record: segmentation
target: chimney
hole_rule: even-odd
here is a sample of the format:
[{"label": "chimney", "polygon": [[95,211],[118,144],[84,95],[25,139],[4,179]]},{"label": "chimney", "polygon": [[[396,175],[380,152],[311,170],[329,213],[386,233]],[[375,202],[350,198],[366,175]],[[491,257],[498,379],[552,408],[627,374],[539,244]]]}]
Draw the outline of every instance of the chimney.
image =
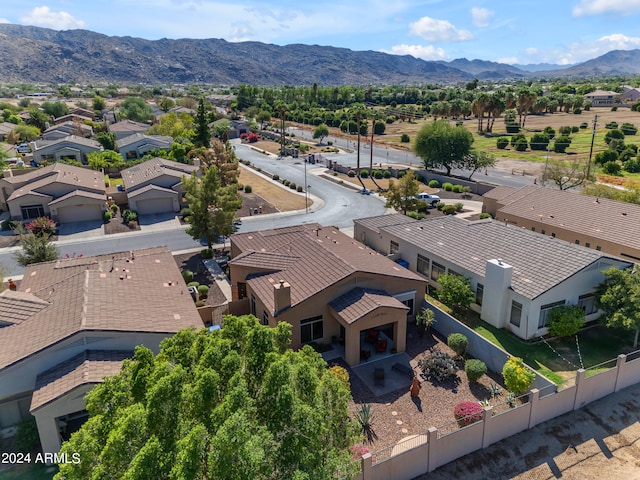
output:
[{"label": "chimney", "polygon": [[481,318],[490,324],[498,328],[504,328],[508,321],[508,316],[511,308],[510,299],[510,294],[513,270],[512,266],[506,263],[501,258],[487,260],[485,268],[483,300]]},{"label": "chimney", "polygon": [[283,280],[281,280],[276,284],[274,286],[274,303],[275,315],[283,311],[291,306],[291,289],[289,284]]}]

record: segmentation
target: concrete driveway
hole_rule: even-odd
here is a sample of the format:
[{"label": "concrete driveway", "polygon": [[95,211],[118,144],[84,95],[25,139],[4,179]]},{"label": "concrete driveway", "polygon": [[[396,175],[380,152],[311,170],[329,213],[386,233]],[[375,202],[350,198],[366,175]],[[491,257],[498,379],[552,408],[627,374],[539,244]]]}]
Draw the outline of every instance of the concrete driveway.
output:
[{"label": "concrete driveway", "polygon": [[59,241],[64,241],[79,240],[104,236],[103,220],[95,220],[92,221],[65,223],[58,225],[58,237]]}]

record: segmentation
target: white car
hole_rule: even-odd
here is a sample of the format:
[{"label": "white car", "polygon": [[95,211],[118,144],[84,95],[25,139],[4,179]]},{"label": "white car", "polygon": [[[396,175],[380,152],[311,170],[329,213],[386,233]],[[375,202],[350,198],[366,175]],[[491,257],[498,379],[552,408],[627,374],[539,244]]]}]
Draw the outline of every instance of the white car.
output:
[{"label": "white car", "polygon": [[441,200],[439,196],[430,194],[423,192],[422,192],[415,196],[416,200],[428,202],[431,206],[435,207],[437,203],[439,203]]}]

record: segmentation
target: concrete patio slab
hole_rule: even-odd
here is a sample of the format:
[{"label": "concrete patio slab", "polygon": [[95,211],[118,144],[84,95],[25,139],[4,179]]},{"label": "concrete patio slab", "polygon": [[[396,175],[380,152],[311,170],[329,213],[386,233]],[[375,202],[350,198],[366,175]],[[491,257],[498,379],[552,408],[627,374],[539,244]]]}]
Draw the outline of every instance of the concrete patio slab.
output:
[{"label": "concrete patio slab", "polygon": [[[353,372],[361,379],[376,397],[392,392],[405,389],[408,391],[412,381],[409,376],[392,368],[394,364],[399,363],[406,365],[410,368],[410,356],[403,352],[397,354],[389,355],[377,360],[374,358],[357,366],[352,368]],[[384,369],[384,384],[375,381],[375,373],[376,369]]]}]

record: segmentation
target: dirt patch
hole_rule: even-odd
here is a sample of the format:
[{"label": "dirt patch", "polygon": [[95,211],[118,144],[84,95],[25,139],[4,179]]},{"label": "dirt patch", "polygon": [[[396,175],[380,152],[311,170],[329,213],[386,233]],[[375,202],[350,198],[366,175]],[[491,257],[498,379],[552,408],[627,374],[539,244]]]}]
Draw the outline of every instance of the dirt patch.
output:
[{"label": "dirt patch", "polygon": [[[275,210],[280,212],[287,211],[305,209],[305,198],[304,194],[298,194],[287,188],[264,178],[254,172],[248,167],[240,165],[239,183],[251,186],[252,192],[256,197],[260,197],[264,203],[263,206],[267,204],[271,205]],[[248,215],[248,206],[247,211],[246,215]]]},{"label": "dirt patch", "polygon": [[128,224],[124,223],[120,210],[118,210],[109,221],[104,223],[103,227],[104,229],[105,235],[123,233],[134,231],[139,231],[140,229],[138,222],[131,222]]},{"label": "dirt patch", "polygon": [[19,244],[20,236],[16,235],[9,231],[0,233],[0,248],[4,248],[16,246]]},{"label": "dirt patch", "polygon": [[217,285],[214,278],[203,264],[201,255],[198,253],[193,254],[184,254],[173,256],[176,262],[180,271],[189,270],[194,273],[193,281],[197,281],[201,285],[205,285],[209,287],[208,297],[203,301],[208,305],[215,306],[224,304],[227,300],[224,294]]}]

